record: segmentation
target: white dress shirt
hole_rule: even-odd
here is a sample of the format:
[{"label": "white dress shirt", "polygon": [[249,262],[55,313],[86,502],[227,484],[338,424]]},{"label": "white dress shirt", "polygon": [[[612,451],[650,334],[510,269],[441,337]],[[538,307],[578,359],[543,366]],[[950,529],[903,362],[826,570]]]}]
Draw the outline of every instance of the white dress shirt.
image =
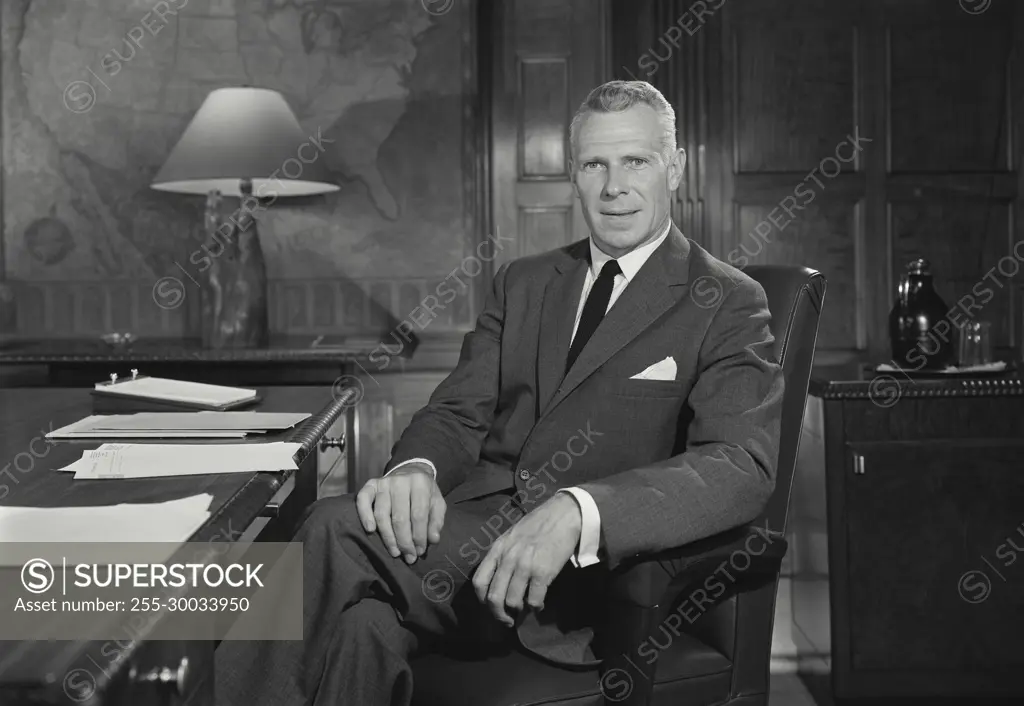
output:
[{"label": "white dress shirt", "polygon": [[[557,491],[571,494],[579,505],[581,513],[581,535],[576,554],[570,558],[574,566],[581,568],[597,563],[599,559],[597,555],[600,539],[600,518],[597,506],[591,495],[581,488],[571,487]],[[658,238],[628,253],[617,259],[622,273],[616,275],[606,314],[651,255],[664,241],[671,229],[671,220]],[[572,339],[576,334],[587,298],[603,266],[613,258],[598,248],[591,235],[590,242],[591,265],[588,270],[580,297],[574,324]],[[409,463],[420,462],[430,467],[436,480],[436,467],[429,459],[415,458],[396,465],[389,473]]]}]

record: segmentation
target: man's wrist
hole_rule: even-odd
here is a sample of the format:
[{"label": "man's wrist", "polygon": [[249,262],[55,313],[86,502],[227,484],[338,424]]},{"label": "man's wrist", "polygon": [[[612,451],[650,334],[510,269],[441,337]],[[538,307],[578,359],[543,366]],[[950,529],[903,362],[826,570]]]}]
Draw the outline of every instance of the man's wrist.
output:
[{"label": "man's wrist", "polygon": [[436,481],[437,475],[436,467],[429,459],[421,458],[413,458],[402,462],[394,466],[391,470],[384,474],[386,476],[403,468],[414,465],[414,464],[429,475]]},{"label": "man's wrist", "polygon": [[393,468],[390,473],[398,474],[405,473],[421,472],[432,476],[433,474],[432,470],[428,465],[417,462],[404,464],[400,467]]},{"label": "man's wrist", "polygon": [[575,531],[576,543],[577,551],[582,533],[583,521],[582,510],[576,498],[570,493],[558,493],[556,497],[564,498],[563,503],[567,506],[566,515],[572,519],[572,526]]},{"label": "man's wrist", "polygon": [[581,487],[569,487],[560,489],[556,494],[571,495],[580,517],[579,531],[576,550],[571,558],[573,565],[579,569],[600,562],[598,555],[601,537],[601,526],[599,510],[591,494]]}]

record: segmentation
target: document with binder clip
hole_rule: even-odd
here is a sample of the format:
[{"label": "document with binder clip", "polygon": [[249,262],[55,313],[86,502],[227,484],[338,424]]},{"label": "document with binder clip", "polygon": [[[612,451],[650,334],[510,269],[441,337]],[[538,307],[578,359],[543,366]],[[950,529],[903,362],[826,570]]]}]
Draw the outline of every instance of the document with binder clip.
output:
[{"label": "document with binder clip", "polygon": [[202,410],[224,411],[247,406],[260,400],[258,390],[139,375],[138,369],[132,369],[130,378],[120,379],[117,374],[110,374],[110,380],[96,383],[92,392],[94,411],[100,412]]}]

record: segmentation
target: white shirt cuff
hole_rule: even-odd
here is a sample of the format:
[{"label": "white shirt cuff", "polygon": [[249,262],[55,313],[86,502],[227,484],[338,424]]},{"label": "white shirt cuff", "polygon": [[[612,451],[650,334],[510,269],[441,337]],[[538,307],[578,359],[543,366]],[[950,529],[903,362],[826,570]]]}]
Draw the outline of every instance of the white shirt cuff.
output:
[{"label": "white shirt cuff", "polygon": [[437,471],[435,466],[430,460],[422,458],[412,458],[397,465],[385,474],[385,476],[407,464],[414,463],[422,463],[428,465],[432,472],[434,480],[436,481]]},{"label": "white shirt cuff", "polygon": [[575,568],[583,568],[600,562],[597,555],[600,539],[600,518],[599,511],[595,502],[590,494],[581,488],[569,487],[557,491],[570,493],[575,499],[580,508],[582,521],[580,541],[576,555],[569,557]]}]

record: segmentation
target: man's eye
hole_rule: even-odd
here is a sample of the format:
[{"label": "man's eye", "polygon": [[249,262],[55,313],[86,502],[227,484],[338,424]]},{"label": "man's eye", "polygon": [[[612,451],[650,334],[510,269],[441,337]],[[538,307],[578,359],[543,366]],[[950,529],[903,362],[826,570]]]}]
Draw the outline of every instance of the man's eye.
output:
[{"label": "man's eye", "polygon": [[587,162],[583,164],[584,169],[594,169],[599,167],[601,163],[595,162]]},{"label": "man's eye", "polygon": [[632,158],[629,160],[631,166],[637,166],[635,167],[643,166],[647,164],[647,160],[643,158]]}]

